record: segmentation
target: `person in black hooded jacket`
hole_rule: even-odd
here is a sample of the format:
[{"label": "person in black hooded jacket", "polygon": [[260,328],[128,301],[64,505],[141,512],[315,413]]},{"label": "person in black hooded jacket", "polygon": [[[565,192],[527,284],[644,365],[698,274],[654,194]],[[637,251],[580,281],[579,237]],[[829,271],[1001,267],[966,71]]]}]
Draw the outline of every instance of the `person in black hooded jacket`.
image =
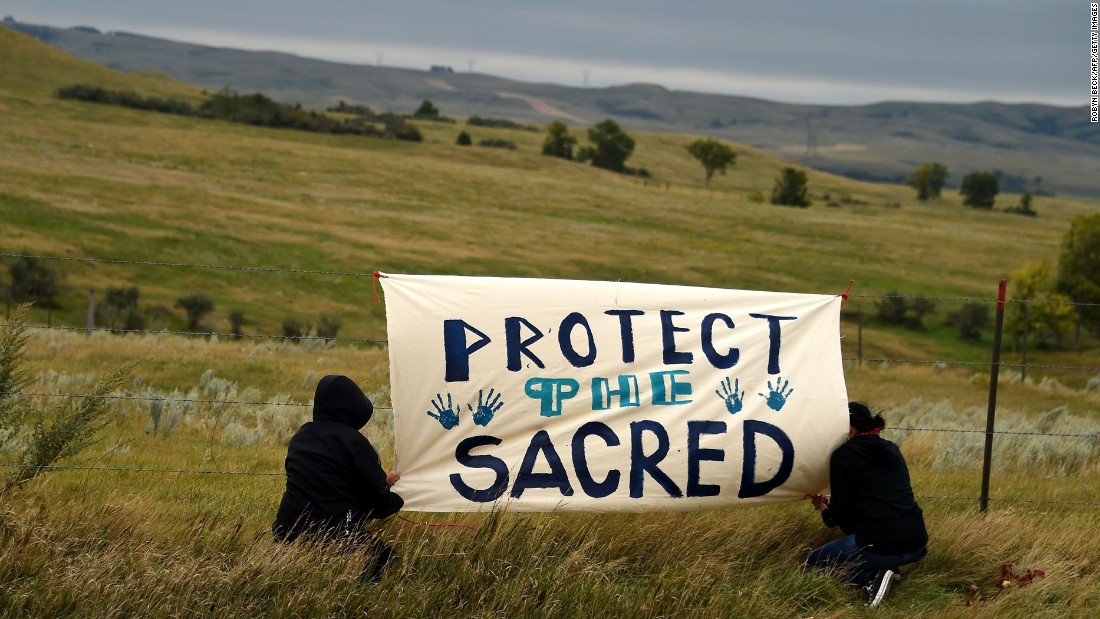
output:
[{"label": "person in black hooded jacket", "polygon": [[822,569],[842,567],[848,581],[867,589],[870,605],[877,606],[893,580],[897,579],[900,566],[918,561],[925,556],[928,537],[922,511],[915,499],[907,466],[897,446],[877,435],[886,424],[881,415],[872,415],[870,408],[862,402],[850,402],[849,407],[849,439],[835,450],[830,459],[830,478],[831,496],[811,496],[827,527],[839,526],[845,535],[812,551],[807,560],[807,566]]},{"label": "person in black hooded jacket", "polygon": [[395,552],[390,546],[363,529],[367,520],[385,518],[399,511],[403,505],[403,499],[390,489],[400,477],[394,472],[386,473],[374,447],[359,431],[373,415],[373,404],[350,377],[329,374],[319,381],[314,396],[313,420],[304,424],[290,440],[285,465],[287,482],[272,529],[277,540],[289,543],[303,536],[320,541],[343,538],[350,538],[371,548],[374,558],[364,570],[364,577],[376,582]]}]

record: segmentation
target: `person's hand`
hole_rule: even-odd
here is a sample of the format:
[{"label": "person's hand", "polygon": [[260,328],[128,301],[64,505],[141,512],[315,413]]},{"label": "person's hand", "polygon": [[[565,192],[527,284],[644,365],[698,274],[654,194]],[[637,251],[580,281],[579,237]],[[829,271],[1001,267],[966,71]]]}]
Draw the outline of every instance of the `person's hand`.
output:
[{"label": "person's hand", "polygon": [[814,494],[816,495],[805,495],[805,498],[810,499],[815,509],[819,511],[829,508],[830,495]]},{"label": "person's hand", "polygon": [[396,471],[392,471],[387,474],[386,483],[387,487],[391,487],[400,479],[400,475]]}]

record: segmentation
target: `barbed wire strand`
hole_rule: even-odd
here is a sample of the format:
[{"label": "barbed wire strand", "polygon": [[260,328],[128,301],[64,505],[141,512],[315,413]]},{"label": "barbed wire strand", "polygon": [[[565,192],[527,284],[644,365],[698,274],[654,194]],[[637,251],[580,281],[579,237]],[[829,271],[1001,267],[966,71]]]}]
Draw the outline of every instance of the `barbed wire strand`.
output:
[{"label": "barbed wire strand", "polygon": [[[306,403],[267,401],[247,401],[212,399],[178,398],[162,396],[105,395],[85,393],[45,393],[23,392],[0,392],[0,395],[9,396],[33,397],[98,398],[116,400],[156,401],[208,404],[233,405],[298,407],[307,408],[312,407],[312,404]],[[374,410],[392,410],[392,407],[374,406]]]},{"label": "barbed wire strand", "polygon": [[[78,262],[184,268],[191,268],[246,271],[253,272],[362,277],[374,277],[375,271],[367,272],[340,271],[248,266],[131,260],[85,257],[59,256],[0,252],[0,257],[23,258]],[[998,300],[993,297],[960,297],[888,294],[884,295],[846,294],[850,298],[912,299],[983,302],[994,303]],[[1100,303],[1069,302],[1031,299],[1005,299],[1009,303],[1086,306],[1087,307],[1100,306]]]},{"label": "barbed wire strand", "polygon": [[353,272],[263,267],[167,262],[113,259],[82,257],[53,256],[5,253],[0,253],[0,256],[15,258],[26,258],[63,261],[94,263],[119,264],[166,267],[200,268],[205,269],[234,270],[254,272],[344,276],[365,277],[374,277],[374,272]]},{"label": "barbed wire strand", "polygon": [[[98,327],[94,328],[35,324],[37,325],[27,325],[27,329],[74,331],[93,331],[128,334],[199,336],[207,337],[214,336],[230,340],[236,338],[259,338],[304,341],[313,341],[361,343],[388,344],[388,339],[358,338],[323,338],[316,336],[288,336],[257,334],[236,334],[220,332],[180,331],[127,329],[118,329]],[[881,363],[929,364],[933,365],[937,364],[971,366],[989,366],[991,362],[981,361],[934,360],[859,357],[843,357],[841,361],[854,362]],[[1100,367],[1045,364],[1026,364],[1003,361],[997,364],[1001,367],[1037,369],[1056,369],[1100,372]]]},{"label": "barbed wire strand", "polygon": [[[990,366],[991,362],[985,361],[926,360],[907,359],[843,357],[841,361],[877,363],[883,362],[894,363],[963,365],[970,366]],[[1003,361],[996,364],[1000,367],[1036,369],[1058,369],[1092,371],[1100,372],[1100,367],[1045,364],[1035,364],[1011,363]]]},{"label": "barbed wire strand", "polygon": [[[1072,505],[1087,506],[1100,506],[1100,502],[1080,501],[1066,501],[1039,499],[1027,499],[1006,497],[1002,498],[994,497],[987,497],[987,500],[992,501],[1018,503]],[[981,500],[981,497],[974,497],[954,495],[921,495],[917,494],[915,498],[938,500],[951,500],[966,501]]]},{"label": "barbed wire strand", "polygon": [[27,329],[48,330],[79,331],[86,332],[90,331],[123,334],[172,335],[200,336],[207,337],[215,336],[231,340],[239,338],[259,338],[304,341],[345,342],[368,343],[387,343],[387,339],[355,338],[328,338],[317,336],[294,336],[263,334],[238,334],[219,332],[180,331],[140,329],[121,329],[102,327],[83,327],[52,325],[26,325]]},{"label": "barbed wire strand", "polygon": [[285,472],[264,472],[230,471],[191,469],[164,469],[141,467],[115,467],[93,466],[63,465],[44,465],[9,463],[0,463],[0,468],[30,468],[46,470],[67,470],[113,472],[136,472],[151,473],[174,474],[178,473],[220,475],[259,476],[285,476]]}]

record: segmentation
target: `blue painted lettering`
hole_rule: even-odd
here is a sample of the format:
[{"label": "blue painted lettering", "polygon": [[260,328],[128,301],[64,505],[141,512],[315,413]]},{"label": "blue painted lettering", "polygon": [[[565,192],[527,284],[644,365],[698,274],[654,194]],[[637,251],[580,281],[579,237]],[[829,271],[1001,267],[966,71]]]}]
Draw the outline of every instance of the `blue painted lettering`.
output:
[{"label": "blue painted lettering", "polygon": [[[651,420],[631,421],[631,466],[629,474],[630,497],[640,499],[643,495],[643,487],[644,477],[647,472],[665,491],[671,497],[682,497],[682,492],[672,479],[657,466],[665,458],[669,450],[669,439],[666,431],[660,423]],[[658,444],[656,450],[649,454],[644,454],[643,434],[648,432],[657,438]]]},{"label": "blue painted lettering", "polygon": [[603,481],[599,482],[595,481],[588,466],[586,453],[585,440],[588,436],[596,436],[602,439],[607,446],[618,446],[620,442],[617,436],[609,426],[600,422],[592,421],[581,426],[574,435],[571,445],[573,464],[583,492],[588,496],[594,498],[602,498],[608,496],[617,490],[621,474],[619,470],[611,469]]},{"label": "blue painted lettering", "polygon": [[579,382],[570,378],[557,379],[549,378],[530,378],[525,385],[525,392],[529,397],[540,400],[540,415],[547,417],[557,416],[561,415],[563,402],[576,396],[579,390]]},{"label": "blue painted lettering", "polygon": [[673,317],[684,315],[684,312],[675,310],[661,310],[660,313],[662,326],[663,360],[666,365],[685,364],[691,364],[693,360],[693,355],[689,352],[676,351],[675,333],[691,331],[687,328],[674,326]]},{"label": "blue painted lettering", "polygon": [[461,441],[456,448],[455,456],[458,463],[469,468],[487,468],[497,473],[494,481],[489,487],[482,489],[475,489],[466,484],[458,473],[454,473],[449,476],[451,484],[460,495],[467,500],[475,502],[490,502],[494,501],[503,495],[509,483],[509,474],[507,464],[502,460],[492,455],[471,455],[471,451],[479,447],[501,444],[502,440],[496,437],[486,435],[469,437]]},{"label": "blue painted lettering", "polygon": [[[444,333],[445,363],[445,382],[460,382],[469,380],[469,361],[470,355],[488,344],[491,340],[487,335],[462,320],[455,319],[444,321],[443,329]],[[470,331],[481,338],[474,343],[467,346],[466,339],[466,331]]]},{"label": "blue painted lettering", "polygon": [[[793,469],[794,455],[794,448],[789,438],[780,428],[765,422],[753,420],[745,420],[743,428],[743,449],[744,455],[741,482],[737,497],[744,498],[763,496],[787,481]],[[764,481],[756,481],[756,435],[768,436],[779,448],[781,453],[781,460],[773,477]]]},{"label": "blue painted lettering", "polygon": [[609,379],[602,377],[592,378],[592,407],[594,411],[611,409],[611,397],[619,397],[618,408],[640,406],[638,382],[636,375],[618,375],[618,390],[609,389]]},{"label": "blue painted lettering", "polygon": [[798,317],[790,316],[776,316],[764,314],[750,313],[750,317],[768,320],[769,327],[769,344],[768,373],[773,375],[781,372],[780,368],[779,357],[781,342],[781,335],[780,322],[786,320],[794,320]]},{"label": "blue painted lettering", "polygon": [[718,496],[720,492],[720,485],[700,483],[701,470],[700,461],[715,461],[719,462],[724,460],[724,450],[719,449],[701,448],[700,443],[700,437],[705,434],[709,435],[722,434],[726,433],[726,423],[719,421],[694,421],[688,421],[688,439],[687,446],[688,452],[686,493],[688,497],[695,497]]},{"label": "blue painted lettering", "polygon": [[670,371],[650,372],[652,403],[657,406],[663,406],[684,405],[690,403],[692,399],[681,398],[681,396],[690,396],[692,392],[692,386],[689,382],[677,382],[677,376],[690,374],[687,370],[668,370]]},{"label": "blue painted lettering", "polygon": [[735,327],[734,323],[730,317],[721,313],[711,313],[704,318],[701,324],[701,345],[704,353],[712,366],[718,369],[730,369],[739,361],[739,349],[731,347],[725,355],[719,354],[714,346],[714,324],[718,321],[722,321],[731,332]]},{"label": "blue painted lettering", "polygon": [[[521,317],[509,317],[504,320],[505,328],[507,355],[507,369],[513,372],[521,371],[522,367],[521,354],[529,359],[540,369],[545,368],[544,363],[530,351],[529,346],[543,337],[543,333],[529,321]],[[526,339],[521,339],[520,327],[527,327],[532,335]]]}]

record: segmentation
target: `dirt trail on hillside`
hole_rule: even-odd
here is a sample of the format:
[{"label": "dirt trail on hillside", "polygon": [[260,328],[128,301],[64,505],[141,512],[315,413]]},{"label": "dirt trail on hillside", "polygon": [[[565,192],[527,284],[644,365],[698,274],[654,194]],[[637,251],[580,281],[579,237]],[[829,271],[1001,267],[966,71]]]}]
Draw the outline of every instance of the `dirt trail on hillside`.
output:
[{"label": "dirt trail on hillside", "polygon": [[585,120],[579,117],[564,111],[543,100],[518,93],[502,92],[495,93],[502,98],[520,100],[527,104],[535,111],[539,113],[564,119],[577,124],[586,124]]}]

